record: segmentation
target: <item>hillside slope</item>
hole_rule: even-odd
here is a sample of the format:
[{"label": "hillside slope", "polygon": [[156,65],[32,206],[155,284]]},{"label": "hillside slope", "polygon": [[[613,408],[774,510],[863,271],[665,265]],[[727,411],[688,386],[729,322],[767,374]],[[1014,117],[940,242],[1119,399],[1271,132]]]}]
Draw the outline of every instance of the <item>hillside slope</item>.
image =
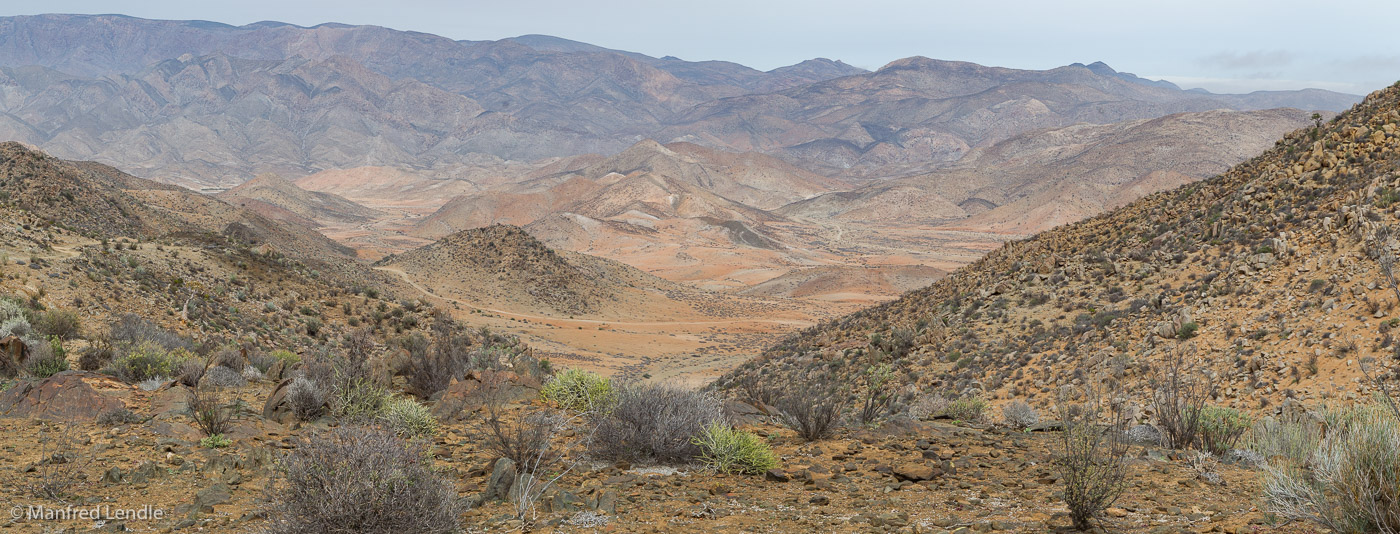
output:
[{"label": "hillside slope", "polygon": [[1388,373],[1397,369],[1393,328],[1400,317],[1400,295],[1389,286],[1376,259],[1382,250],[1400,250],[1400,242],[1379,237],[1380,228],[1395,226],[1400,203],[1400,86],[1379,91],[1326,125],[1291,132],[1270,150],[1214,178],[1150,196],[1110,212],[1007,244],[936,283],[891,302],[801,332],[715,383],[725,389],[752,380],[784,385],[828,366],[844,376],[859,372],[879,353],[896,366],[899,382],[925,390],[1052,402],[1056,386],[1071,382],[1079,371],[1106,371],[1129,385],[1140,384],[1148,367],[1170,353],[1184,353],[1189,365],[1207,372],[1219,386],[1220,403],[1256,410],[1276,405],[1283,397],[1312,400],[1366,395],[1369,387],[1358,379],[1361,358],[1376,357]]},{"label": "hillside slope", "polygon": [[549,313],[570,315],[600,312],[631,296],[636,288],[660,289],[671,288],[670,284],[615,262],[578,254],[555,252],[518,227],[502,225],[462,231],[445,237],[429,245],[385,258],[375,265],[412,276],[437,295],[460,297],[485,306],[544,311]]},{"label": "hillside slope", "polygon": [[224,200],[269,215],[269,212],[284,211],[312,222],[312,226],[325,222],[352,223],[368,221],[384,214],[376,210],[360,205],[334,194],[304,190],[293,183],[274,175],[262,175],[216,196]]}]

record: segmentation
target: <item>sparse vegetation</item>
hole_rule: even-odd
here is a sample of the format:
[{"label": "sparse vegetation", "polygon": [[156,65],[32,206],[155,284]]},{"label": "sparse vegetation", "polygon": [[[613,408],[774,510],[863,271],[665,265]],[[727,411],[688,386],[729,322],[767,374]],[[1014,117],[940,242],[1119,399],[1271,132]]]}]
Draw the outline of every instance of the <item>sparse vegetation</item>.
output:
[{"label": "sparse vegetation", "polygon": [[1098,517],[1121,496],[1126,486],[1126,459],[1128,448],[1125,438],[1124,419],[1120,404],[1109,402],[1097,388],[1087,387],[1077,401],[1070,397],[1070,392],[1061,393],[1058,409],[1063,428],[1060,434],[1057,462],[1062,479],[1063,498],[1069,510],[1074,527],[1086,531]]},{"label": "sparse vegetation", "polygon": [[819,377],[800,384],[793,384],[776,399],[776,406],[779,410],[783,424],[796,431],[801,438],[807,441],[815,441],[827,438],[835,432],[845,411],[845,403],[830,381],[823,377]]},{"label": "sparse vegetation", "polygon": [[[1272,512],[1284,518],[1310,521],[1339,533],[1351,534],[1400,532],[1400,486],[1395,483],[1400,477],[1400,422],[1384,407],[1373,405],[1330,409],[1324,412],[1328,430],[1304,463],[1297,463],[1291,458],[1276,459],[1267,466],[1264,482],[1265,497]],[[1291,453],[1313,436],[1308,429],[1284,429],[1276,432],[1290,438],[1284,450]]]},{"label": "sparse vegetation", "polygon": [[778,459],[764,440],[756,434],[736,429],[719,422],[714,422],[705,426],[700,435],[693,438],[693,442],[700,450],[699,459],[704,465],[721,473],[762,474],[778,466]]},{"label": "sparse vegetation", "polygon": [[542,399],[565,409],[577,412],[605,412],[610,409],[616,398],[611,381],[595,373],[578,369],[569,369],[553,376],[544,386],[541,391]]},{"label": "sparse vegetation", "polygon": [[687,462],[701,453],[695,439],[704,429],[723,420],[722,404],[713,395],[684,389],[678,386],[626,383],[615,387],[615,401],[611,410],[595,418],[596,429],[588,448],[591,454],[603,459],[671,463]]},{"label": "sparse vegetation", "polygon": [[406,442],[388,430],[353,427],[342,427],[313,438],[309,443],[295,449],[278,463],[278,480],[269,486],[269,534],[384,532],[449,534],[460,531],[460,516],[465,510],[451,483],[433,469],[424,444]]},{"label": "sparse vegetation", "polygon": [[437,434],[439,429],[439,423],[427,407],[410,398],[396,397],[386,403],[378,419],[399,436],[406,439],[429,438]]},{"label": "sparse vegetation", "polygon": [[207,387],[195,387],[188,390],[186,397],[186,403],[188,411],[196,426],[206,436],[221,435],[227,433],[242,406],[237,402],[227,403],[215,388]]}]

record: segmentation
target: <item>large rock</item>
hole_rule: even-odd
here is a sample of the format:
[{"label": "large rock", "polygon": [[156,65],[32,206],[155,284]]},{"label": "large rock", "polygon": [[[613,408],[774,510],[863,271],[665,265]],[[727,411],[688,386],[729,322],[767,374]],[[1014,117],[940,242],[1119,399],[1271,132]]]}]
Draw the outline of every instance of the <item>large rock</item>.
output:
[{"label": "large rock", "polygon": [[128,407],[124,399],[130,395],[134,387],[107,376],[86,371],[66,371],[54,375],[37,384],[22,382],[0,396],[0,416],[21,417],[62,421],[94,421],[103,413]]},{"label": "large rock", "polygon": [[900,479],[915,482],[932,480],[943,475],[941,469],[921,462],[901,464],[895,467],[891,473]]},{"label": "large rock", "polygon": [[540,382],[532,377],[519,375],[510,371],[485,371],[471,371],[461,380],[454,380],[447,389],[437,395],[437,400],[433,410],[435,416],[445,422],[456,421],[484,406],[487,394],[494,389],[499,388],[499,399],[505,402],[513,402],[538,397],[541,386]]}]

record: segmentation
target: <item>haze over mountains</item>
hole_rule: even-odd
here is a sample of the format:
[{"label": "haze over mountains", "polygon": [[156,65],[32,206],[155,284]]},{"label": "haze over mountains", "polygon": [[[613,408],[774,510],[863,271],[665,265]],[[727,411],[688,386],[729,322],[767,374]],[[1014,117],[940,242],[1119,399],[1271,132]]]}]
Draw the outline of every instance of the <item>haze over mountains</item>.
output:
[{"label": "haze over mountains", "polygon": [[1341,110],[1356,98],[1321,90],[1212,96],[1118,73],[1102,64],[1068,66],[1046,71],[1026,71],[920,58],[900,59],[873,73],[821,58],[766,73],[722,61],[690,62],[610,50],[541,35],[478,43],[377,27],[328,24],[307,28],[271,22],[235,27],[199,21],[160,21],[110,15],[43,15],[0,19],[0,113],[0,136],[30,143],[67,158],[96,159],[148,177],[194,185],[229,187],[267,171],[294,176],[325,170],[369,166],[403,167],[429,177],[448,178],[497,159],[526,160],[591,153],[614,154],[645,138],[772,154],[804,167],[846,177],[882,177],[951,162],[974,147],[1038,128],[1150,118],[1176,112],[1289,106],[1302,109]]}]

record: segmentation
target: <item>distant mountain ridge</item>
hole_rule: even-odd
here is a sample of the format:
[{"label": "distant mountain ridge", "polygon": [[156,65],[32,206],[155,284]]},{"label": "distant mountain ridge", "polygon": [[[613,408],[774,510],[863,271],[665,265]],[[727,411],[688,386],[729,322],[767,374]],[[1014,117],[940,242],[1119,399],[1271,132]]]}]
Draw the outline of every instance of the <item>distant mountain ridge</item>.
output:
[{"label": "distant mountain ridge", "polygon": [[228,188],[267,171],[292,178],[325,170],[375,166],[395,167],[436,179],[457,176],[486,159],[514,161],[592,153],[614,154],[645,138],[687,142],[730,151],[754,151],[776,156],[821,174],[858,178],[877,178],[925,171],[955,160],[973,148],[1032,129],[1157,117],[1174,112],[1290,106],[1306,109],[1341,109],[1357,98],[1323,91],[1203,96],[1114,71],[1101,63],[1032,72],[918,58],[899,59],[874,73],[822,58],[764,72],[731,62],[655,58],[554,37],[530,35],[496,41],[465,41],[380,27],[328,24],[306,27],[269,21],[237,27],[202,21],[161,21],[114,15],[41,15],[0,18],[0,138],[17,139],[70,159],[96,159],[144,176],[189,185]]}]

